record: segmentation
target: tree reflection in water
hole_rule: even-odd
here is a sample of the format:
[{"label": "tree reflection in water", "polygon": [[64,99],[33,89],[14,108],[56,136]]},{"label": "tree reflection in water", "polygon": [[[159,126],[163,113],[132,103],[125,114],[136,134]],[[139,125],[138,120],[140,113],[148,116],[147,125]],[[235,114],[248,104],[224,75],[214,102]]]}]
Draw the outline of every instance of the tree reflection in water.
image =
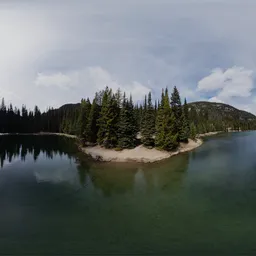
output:
[{"label": "tree reflection in water", "polygon": [[107,197],[120,194],[133,193],[150,193],[159,190],[165,190],[178,188],[182,185],[182,181],[185,173],[188,167],[189,159],[189,154],[183,154],[174,157],[166,161],[148,164],[128,163],[101,163],[91,162],[82,158],[79,160],[78,169],[81,185],[84,186],[89,182],[93,184],[94,189]]},{"label": "tree reflection in water", "polygon": [[28,154],[33,156],[34,161],[36,162],[41,152],[47,157],[52,159],[54,155],[59,154],[60,156],[64,154],[71,158],[77,151],[77,148],[75,144],[73,139],[53,135],[49,136],[22,135],[7,135],[3,136],[0,136],[0,147],[1,169],[7,160],[10,164],[14,158],[19,158],[23,161],[25,161]]},{"label": "tree reflection in water", "polygon": [[[179,189],[181,187],[183,178],[188,166],[189,160],[189,154],[184,154],[173,157],[168,160],[149,164],[127,163],[99,163],[91,160],[82,153],[78,151],[76,144],[73,139],[60,136],[55,136],[11,135],[0,137],[0,146],[1,168],[8,162],[12,162],[15,158],[24,161],[29,157],[36,162],[42,153],[45,158],[53,159],[57,155],[61,156],[65,154],[71,161],[75,163],[75,169],[71,168],[69,172],[73,173],[76,169],[81,188],[89,188],[106,197],[110,197],[116,195],[124,195],[128,193],[143,194],[147,194],[154,193],[158,191]],[[44,177],[48,174],[47,179],[59,177],[61,170],[54,168],[44,170],[38,166],[36,171],[37,177]],[[69,177],[68,173],[67,166],[61,167],[64,175]]]}]

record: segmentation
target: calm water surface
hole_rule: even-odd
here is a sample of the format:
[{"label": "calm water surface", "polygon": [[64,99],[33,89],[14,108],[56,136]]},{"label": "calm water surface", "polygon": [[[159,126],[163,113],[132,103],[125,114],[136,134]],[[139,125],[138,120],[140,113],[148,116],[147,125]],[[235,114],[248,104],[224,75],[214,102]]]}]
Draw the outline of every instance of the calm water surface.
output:
[{"label": "calm water surface", "polygon": [[179,155],[161,163],[147,165],[125,164],[97,164],[90,161],[78,152],[72,140],[54,136],[0,136],[0,146],[1,167],[0,172],[0,254],[33,254],[49,255],[94,254],[145,254],[150,253],[184,255],[228,255],[247,254],[256,255],[256,132],[221,135],[209,139],[199,148],[192,152]]}]

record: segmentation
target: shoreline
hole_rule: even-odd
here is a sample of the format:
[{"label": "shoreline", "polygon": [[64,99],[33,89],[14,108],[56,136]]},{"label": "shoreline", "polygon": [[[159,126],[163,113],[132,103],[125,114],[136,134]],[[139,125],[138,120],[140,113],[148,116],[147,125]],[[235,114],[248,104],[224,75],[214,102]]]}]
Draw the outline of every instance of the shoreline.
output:
[{"label": "shoreline", "polygon": [[[94,160],[101,162],[126,163],[126,162],[143,163],[152,163],[168,159],[169,158],[178,154],[194,150],[195,149],[203,144],[203,138],[216,135],[224,132],[220,131],[215,132],[211,132],[203,134],[198,134],[196,140],[189,139],[188,143],[180,143],[179,147],[175,150],[170,152],[166,151],[159,150],[155,148],[149,149],[141,145],[138,146],[132,149],[124,149],[120,151],[113,149],[107,149],[102,147],[98,145],[94,146],[86,146],[88,147],[81,146],[81,143],[78,143],[78,149],[85,154],[89,156]],[[0,135],[33,135],[40,136],[49,135],[62,136],[74,139],[80,139],[75,135],[73,135],[62,133],[38,132],[40,133],[0,133]]]},{"label": "shoreline", "polygon": [[224,131],[217,131],[215,132],[211,132],[200,134],[197,135],[198,138],[200,138],[212,136],[222,133],[224,133]]},{"label": "shoreline", "polygon": [[190,139],[188,143],[181,143],[177,150],[169,152],[167,151],[161,151],[154,148],[150,149],[147,148],[142,145],[137,146],[133,149],[125,149],[118,151],[111,149],[106,149],[98,145],[91,147],[80,147],[80,150],[86,154],[92,157],[94,160],[102,162],[110,162],[123,163],[128,162],[147,163],[151,163],[156,162],[167,159],[178,154],[190,151],[202,145],[203,143],[202,139],[199,138],[194,141]]},{"label": "shoreline", "polygon": [[75,139],[77,139],[79,138],[75,135],[68,134],[62,133],[56,133],[44,132],[41,132],[37,133],[0,133],[0,136],[15,135],[29,135],[38,136],[51,135],[62,136]]},{"label": "shoreline", "polygon": [[96,146],[80,147],[81,151],[95,160],[99,162],[108,162],[123,163],[127,162],[144,163],[152,163],[168,159],[169,158],[178,154],[191,151],[197,148],[203,144],[203,138],[213,136],[224,132],[222,131],[217,131],[215,132],[210,132],[202,134],[198,134],[196,140],[189,139],[189,143],[180,143],[179,147],[176,150],[168,152],[169,151],[162,151],[155,148],[149,149],[141,145],[138,146],[133,149],[124,149],[120,151],[117,151],[113,149],[107,149],[102,147],[98,145]]}]

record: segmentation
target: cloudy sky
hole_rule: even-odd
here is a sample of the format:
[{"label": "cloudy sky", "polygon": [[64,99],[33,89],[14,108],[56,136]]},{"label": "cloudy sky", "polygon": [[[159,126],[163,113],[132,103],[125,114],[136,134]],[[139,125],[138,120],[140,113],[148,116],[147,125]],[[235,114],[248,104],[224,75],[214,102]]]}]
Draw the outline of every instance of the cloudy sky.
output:
[{"label": "cloudy sky", "polygon": [[175,85],[179,88],[182,98],[187,97],[188,101],[203,100],[222,102],[256,113],[256,85],[255,81],[256,41],[255,27],[256,21],[256,0],[102,0],[21,0],[0,0],[0,96],[20,107],[23,102],[31,109],[36,104],[43,109],[49,106],[57,107],[67,102],[79,102],[82,97],[92,97],[96,91],[108,85],[115,89],[120,88],[133,94],[135,100],[142,99],[144,94],[150,90],[157,99],[163,86],[171,88]]}]

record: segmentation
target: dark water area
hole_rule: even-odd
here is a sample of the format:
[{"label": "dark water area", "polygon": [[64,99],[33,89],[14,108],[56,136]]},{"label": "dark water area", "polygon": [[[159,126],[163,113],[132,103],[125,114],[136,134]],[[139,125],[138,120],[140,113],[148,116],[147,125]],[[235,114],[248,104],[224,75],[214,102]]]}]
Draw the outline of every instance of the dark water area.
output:
[{"label": "dark water area", "polygon": [[256,132],[223,134],[207,139],[202,146],[191,152],[182,154],[162,162],[151,164],[135,164],[95,163],[78,151],[72,139],[55,136],[0,136],[0,156],[1,160],[0,179],[0,254],[23,255],[71,255],[102,254],[117,255],[132,254],[143,255],[147,254],[168,255],[254,255],[256,247]]}]

